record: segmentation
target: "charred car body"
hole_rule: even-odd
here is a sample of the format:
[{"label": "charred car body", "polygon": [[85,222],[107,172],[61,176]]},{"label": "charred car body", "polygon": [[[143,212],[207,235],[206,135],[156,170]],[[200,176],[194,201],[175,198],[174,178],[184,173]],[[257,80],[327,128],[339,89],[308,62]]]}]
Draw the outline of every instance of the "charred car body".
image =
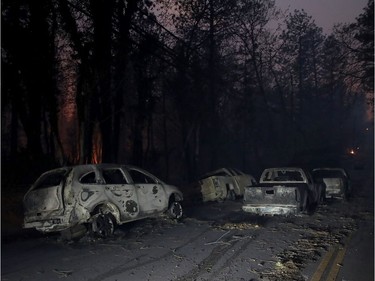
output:
[{"label": "charred car body", "polygon": [[246,174],[241,171],[237,169],[231,168],[220,168],[220,169],[207,173],[200,178],[199,183],[201,191],[203,202],[212,201],[222,201],[226,199],[230,199],[233,200],[237,197],[243,197],[245,186],[251,186],[256,184],[256,180],[252,175]]},{"label": "charred car body", "polygon": [[322,186],[314,182],[310,174],[301,168],[287,167],[283,168],[273,168],[265,169],[262,174],[258,185],[254,186],[246,187],[244,197],[244,201],[242,207],[243,211],[255,214],[266,215],[284,215],[295,214],[308,211],[311,206],[316,206],[320,201],[323,190]]},{"label": "charred car body", "polygon": [[351,182],[347,172],[341,168],[317,168],[312,171],[313,177],[315,181],[324,184],[324,198],[329,198],[348,199],[350,196],[352,191],[351,188]]},{"label": "charred car body", "polygon": [[183,195],[177,187],[165,183],[153,175],[142,169],[132,166],[109,164],[99,164],[95,165],[81,165],[69,167],[64,167],[46,172],[40,176],[24,196],[24,228],[33,228],[42,232],[60,232],[74,236],[76,232],[90,229],[101,236],[109,236],[113,233],[115,225],[158,215],[167,212],[172,218],[177,219],[182,218],[182,208],[180,203],[183,199]]}]

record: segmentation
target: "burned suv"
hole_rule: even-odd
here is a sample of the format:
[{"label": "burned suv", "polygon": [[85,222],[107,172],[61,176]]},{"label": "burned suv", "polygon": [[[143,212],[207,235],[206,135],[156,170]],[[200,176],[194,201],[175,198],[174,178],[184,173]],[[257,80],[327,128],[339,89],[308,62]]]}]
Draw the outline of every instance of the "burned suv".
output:
[{"label": "burned suv", "polygon": [[89,229],[103,237],[112,235],[116,224],[120,224],[166,213],[173,219],[180,219],[183,213],[181,203],[183,196],[180,190],[176,187],[165,183],[147,171],[133,166],[110,164],[89,164],[68,167],[64,167],[46,172],[40,176],[24,196],[24,228],[33,228],[42,232],[61,232],[68,238],[73,238],[81,235]]}]

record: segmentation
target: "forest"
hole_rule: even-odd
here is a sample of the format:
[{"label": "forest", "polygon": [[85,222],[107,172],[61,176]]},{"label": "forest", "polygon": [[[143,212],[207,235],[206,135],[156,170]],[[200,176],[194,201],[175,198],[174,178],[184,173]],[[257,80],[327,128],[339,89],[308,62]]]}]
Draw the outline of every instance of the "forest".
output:
[{"label": "forest", "polygon": [[61,166],[88,163],[119,163],[140,166],[167,180],[178,183],[191,181],[207,171],[221,167],[235,167],[255,175],[266,166],[287,165],[303,160],[313,161],[312,157],[338,158],[350,147],[357,146],[366,127],[372,127],[374,79],[374,0],[369,0],[367,5],[353,23],[337,24],[330,34],[326,34],[304,10],[297,10],[286,13],[278,9],[272,0],[40,0],[3,0],[1,21],[2,37],[1,43],[2,183],[26,184],[48,169]]}]

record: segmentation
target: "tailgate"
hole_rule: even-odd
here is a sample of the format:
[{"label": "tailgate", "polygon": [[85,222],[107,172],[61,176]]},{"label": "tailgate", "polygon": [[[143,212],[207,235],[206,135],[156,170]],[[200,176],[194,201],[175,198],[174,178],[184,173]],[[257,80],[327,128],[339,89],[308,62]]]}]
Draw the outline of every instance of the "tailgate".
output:
[{"label": "tailgate", "polygon": [[43,213],[50,213],[54,211],[61,210],[63,209],[63,187],[66,170],[58,170],[53,172],[47,173],[42,175],[25,195],[23,203],[24,203],[25,215],[35,215],[42,216]]},{"label": "tailgate", "polygon": [[323,180],[326,187],[326,196],[342,196],[344,193],[344,184],[343,179],[339,178],[324,178]]},{"label": "tailgate", "polygon": [[342,185],[343,187],[343,182],[341,178],[324,178],[323,180],[328,190],[329,189],[341,189]]},{"label": "tailgate", "polygon": [[270,205],[274,204],[279,205],[287,205],[296,204],[298,199],[299,194],[296,187],[282,186],[273,186],[269,187],[250,187],[246,188],[245,193],[244,200],[246,204],[265,204]]}]

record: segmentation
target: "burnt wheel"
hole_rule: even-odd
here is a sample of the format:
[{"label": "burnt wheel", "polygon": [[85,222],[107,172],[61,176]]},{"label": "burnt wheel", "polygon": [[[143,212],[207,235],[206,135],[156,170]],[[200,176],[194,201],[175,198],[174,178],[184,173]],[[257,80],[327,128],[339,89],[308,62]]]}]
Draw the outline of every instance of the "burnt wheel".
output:
[{"label": "burnt wheel", "polygon": [[235,190],[228,190],[227,196],[227,200],[228,199],[232,201],[235,201],[236,199],[236,195],[234,191]]},{"label": "burnt wheel", "polygon": [[324,204],[326,201],[326,197],[325,190],[323,190],[320,197],[319,204]]},{"label": "burnt wheel", "polygon": [[112,214],[98,214],[95,218],[93,222],[93,231],[99,236],[103,238],[106,238],[112,236],[114,232],[115,224],[114,226],[114,221],[111,215]]},{"label": "burnt wheel", "polygon": [[183,215],[183,211],[182,206],[179,201],[174,201],[170,203],[168,210],[168,214],[170,218],[178,220],[182,218]]},{"label": "burnt wheel", "polygon": [[323,204],[326,200],[326,186],[323,184],[320,189],[321,190],[319,200],[319,204]]}]

